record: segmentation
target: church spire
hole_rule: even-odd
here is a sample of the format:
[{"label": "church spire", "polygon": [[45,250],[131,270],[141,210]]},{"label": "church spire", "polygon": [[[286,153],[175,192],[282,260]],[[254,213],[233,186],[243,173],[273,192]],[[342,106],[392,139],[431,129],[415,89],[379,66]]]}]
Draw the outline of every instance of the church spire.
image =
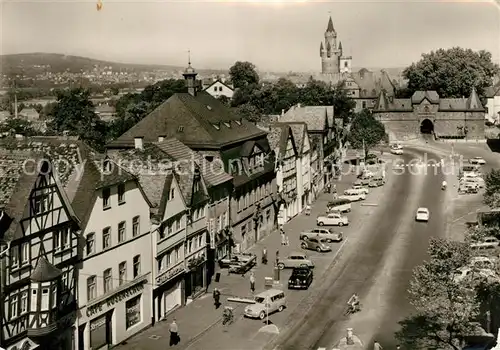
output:
[{"label": "church spire", "polygon": [[327,28],[327,32],[335,32],[334,25],[333,27],[333,22],[331,17],[330,15]]},{"label": "church spire", "polygon": [[339,47],[338,47],[341,52],[342,50],[342,42],[339,42]]}]

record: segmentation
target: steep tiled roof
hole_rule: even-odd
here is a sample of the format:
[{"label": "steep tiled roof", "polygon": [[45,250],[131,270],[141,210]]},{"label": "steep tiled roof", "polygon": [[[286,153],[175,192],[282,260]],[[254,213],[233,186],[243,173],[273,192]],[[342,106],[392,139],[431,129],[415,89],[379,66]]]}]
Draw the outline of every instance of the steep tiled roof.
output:
[{"label": "steep tiled roof", "polygon": [[419,104],[425,99],[429,100],[429,102],[435,104],[439,103],[439,96],[436,91],[415,91],[411,98],[412,103],[415,104]]},{"label": "steep tiled roof", "polygon": [[59,277],[62,273],[62,271],[53,265],[48,262],[47,259],[42,256],[40,256],[34,269],[30,276],[31,281],[38,282],[46,282],[51,281]]},{"label": "steep tiled roof", "polygon": [[108,148],[133,147],[135,137],[144,137],[144,142],[157,142],[160,136],[168,138],[175,137],[188,146],[214,146],[219,147],[243,140],[257,137],[265,133],[248,121],[235,113],[226,106],[206,92],[198,92],[195,96],[185,93],[176,93],[147,116],[117,139],[109,144]]},{"label": "steep tiled roof", "polygon": [[302,154],[304,143],[304,139],[306,135],[307,131],[307,124],[305,123],[295,122],[297,123],[289,123],[288,125],[290,126],[295,143],[299,154]]},{"label": "steep tiled roof", "polygon": [[273,124],[271,125],[270,126],[270,131],[267,136],[269,143],[270,147],[274,150],[278,152],[277,156],[278,155],[280,155],[282,150],[282,134],[285,132],[286,124]]},{"label": "steep tiled roof", "polygon": [[279,117],[279,122],[305,122],[307,125],[309,131],[327,131],[327,123],[328,109],[331,106],[307,106],[303,107],[293,106],[280,118]]},{"label": "steep tiled roof", "polygon": [[216,186],[222,183],[232,180],[232,177],[224,171],[223,163],[219,160],[217,160],[210,162],[205,159],[200,155],[192,150],[177,139],[171,138],[155,144],[158,148],[177,161],[182,160],[192,160],[200,167],[203,178],[209,187]]},{"label": "steep tiled roof", "polygon": [[488,98],[492,98],[496,96],[500,96],[500,83],[499,83],[495,86],[489,87],[485,89],[485,96]]}]

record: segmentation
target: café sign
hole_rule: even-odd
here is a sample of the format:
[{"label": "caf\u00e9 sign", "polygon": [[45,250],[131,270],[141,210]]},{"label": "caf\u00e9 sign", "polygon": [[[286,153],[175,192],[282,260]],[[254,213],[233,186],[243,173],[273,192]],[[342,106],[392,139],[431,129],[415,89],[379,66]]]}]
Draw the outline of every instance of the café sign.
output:
[{"label": "caf\u00e9 sign", "polygon": [[111,307],[117,303],[132,296],[136,294],[144,289],[144,284],[148,281],[144,280],[137,284],[132,286],[126,289],[120,291],[97,303],[87,307],[86,314],[88,318],[92,316],[100,313]]},{"label": "caf\u00e9 sign", "polygon": [[156,278],[156,282],[157,284],[161,284],[175,277],[185,271],[183,261],[182,263],[174,267],[162,274]]}]

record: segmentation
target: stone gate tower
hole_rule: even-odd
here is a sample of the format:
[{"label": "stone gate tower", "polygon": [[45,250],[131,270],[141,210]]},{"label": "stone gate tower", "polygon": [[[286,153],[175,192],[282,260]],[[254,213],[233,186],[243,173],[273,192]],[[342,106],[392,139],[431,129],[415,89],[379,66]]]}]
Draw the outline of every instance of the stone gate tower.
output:
[{"label": "stone gate tower", "polygon": [[334,28],[332,18],[330,16],[325,34],[325,41],[320,44],[320,54],[322,65],[322,74],[331,75],[338,75],[341,73],[351,73],[351,65],[352,57],[343,56],[342,42],[341,44],[340,40],[337,46],[337,34]]}]

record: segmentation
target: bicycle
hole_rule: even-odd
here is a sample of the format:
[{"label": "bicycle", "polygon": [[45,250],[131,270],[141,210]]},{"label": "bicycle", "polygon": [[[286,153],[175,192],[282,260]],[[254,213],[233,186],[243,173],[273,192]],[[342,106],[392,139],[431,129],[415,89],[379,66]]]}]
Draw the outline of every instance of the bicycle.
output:
[{"label": "bicycle", "polygon": [[226,306],[224,307],[222,324],[224,326],[234,323],[234,316],[233,312],[234,308],[232,307]]}]

